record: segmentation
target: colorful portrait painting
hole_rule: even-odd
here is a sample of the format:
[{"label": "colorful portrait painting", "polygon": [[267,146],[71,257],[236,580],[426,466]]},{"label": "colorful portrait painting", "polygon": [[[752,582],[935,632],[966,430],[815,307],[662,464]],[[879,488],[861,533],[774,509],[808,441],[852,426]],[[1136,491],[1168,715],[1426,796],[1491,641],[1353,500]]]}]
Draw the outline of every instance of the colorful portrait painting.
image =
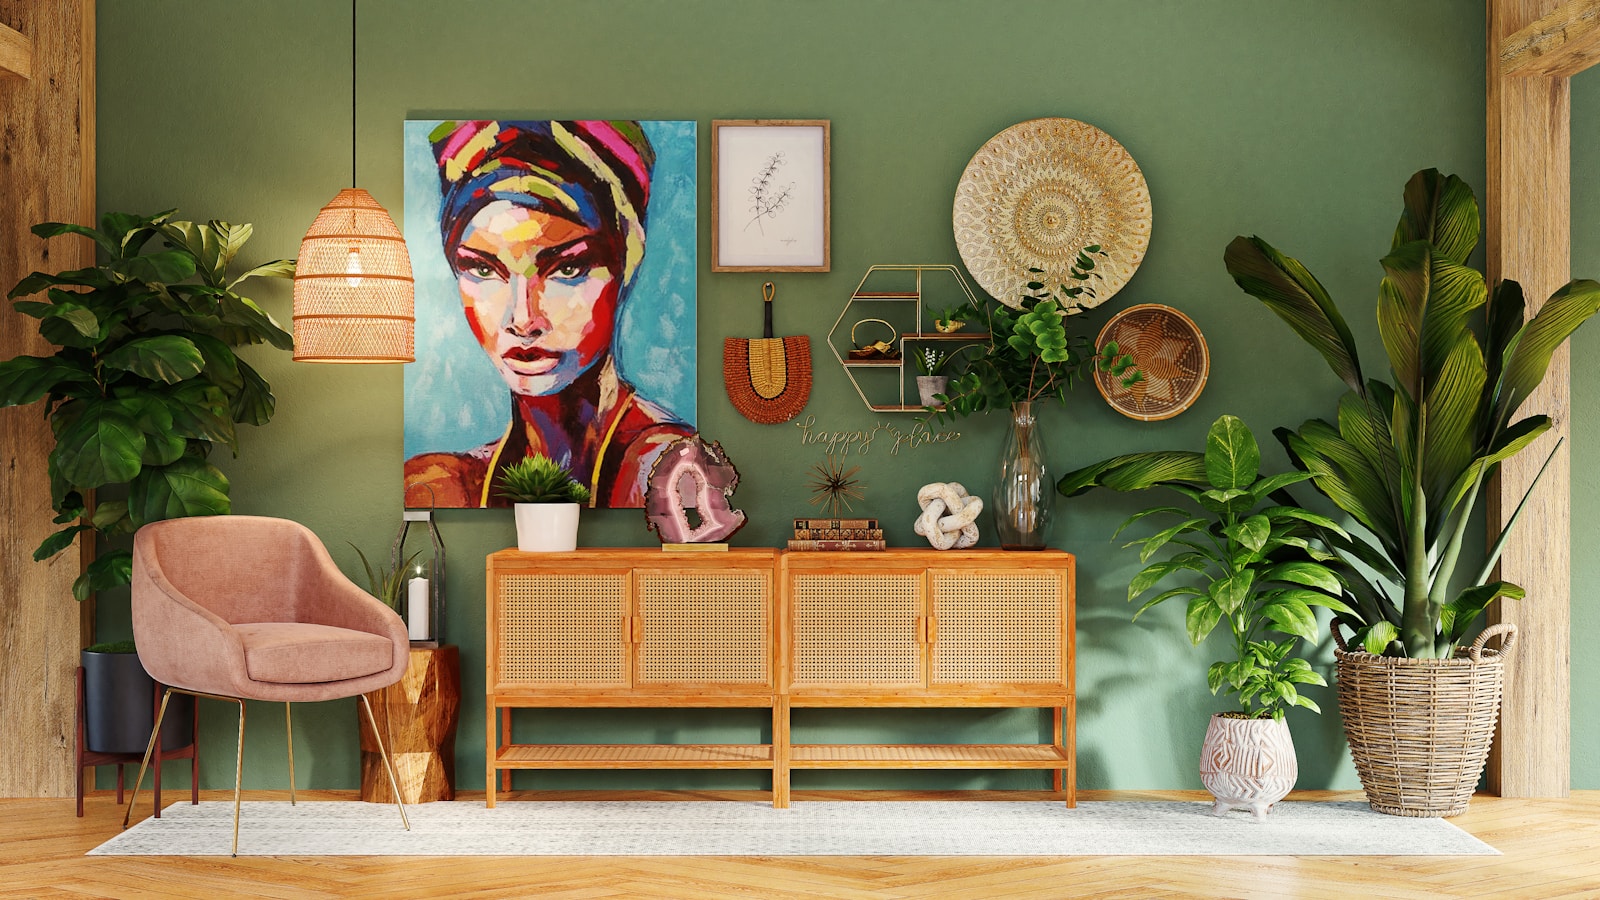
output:
[{"label": "colorful portrait painting", "polygon": [[650,468],[667,443],[696,431],[696,123],[669,121],[460,121],[406,121],[404,231],[416,278],[416,361],[405,368],[404,474],[407,506],[504,507],[498,476],[507,467],[539,452],[559,462],[592,491],[595,507],[641,507]]}]

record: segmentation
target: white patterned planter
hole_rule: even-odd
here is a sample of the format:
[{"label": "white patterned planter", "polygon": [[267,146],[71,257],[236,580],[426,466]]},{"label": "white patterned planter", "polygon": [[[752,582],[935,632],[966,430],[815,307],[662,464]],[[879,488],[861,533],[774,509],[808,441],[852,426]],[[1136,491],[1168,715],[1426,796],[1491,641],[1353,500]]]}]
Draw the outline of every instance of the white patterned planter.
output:
[{"label": "white patterned planter", "polygon": [[1221,816],[1233,809],[1249,810],[1258,819],[1264,818],[1275,803],[1288,794],[1297,781],[1298,768],[1294,745],[1286,722],[1270,718],[1262,719],[1236,718],[1215,714],[1211,718],[1202,749],[1200,765],[1201,782],[1216,799],[1212,814]]}]

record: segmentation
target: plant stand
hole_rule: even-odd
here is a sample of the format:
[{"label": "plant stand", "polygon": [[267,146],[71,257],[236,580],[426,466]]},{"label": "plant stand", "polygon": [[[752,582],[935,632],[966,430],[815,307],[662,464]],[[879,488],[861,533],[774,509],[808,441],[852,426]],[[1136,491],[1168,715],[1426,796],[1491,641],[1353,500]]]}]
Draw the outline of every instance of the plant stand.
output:
[{"label": "plant stand", "polygon": [[[76,670],[76,726],[75,731],[76,815],[81,818],[84,814],[84,769],[107,765],[117,765],[117,802],[120,806],[124,801],[124,764],[138,765],[142,760],[142,753],[108,753],[86,750],[85,725],[86,706],[84,668],[80,665]],[[198,704],[195,704],[189,744],[185,747],[164,751],[158,738],[152,757],[154,773],[154,817],[161,818],[161,764],[164,760],[191,759],[191,804],[198,805]],[[152,702],[159,709],[164,685],[156,683]]]},{"label": "plant stand", "polygon": [[[454,752],[460,705],[460,663],[458,646],[424,647],[412,645],[406,674],[394,685],[367,694],[374,718],[393,759],[396,777],[404,803],[413,804],[455,799],[455,765]],[[395,800],[378,745],[358,714],[361,756],[360,798],[366,802],[391,803]]]}]

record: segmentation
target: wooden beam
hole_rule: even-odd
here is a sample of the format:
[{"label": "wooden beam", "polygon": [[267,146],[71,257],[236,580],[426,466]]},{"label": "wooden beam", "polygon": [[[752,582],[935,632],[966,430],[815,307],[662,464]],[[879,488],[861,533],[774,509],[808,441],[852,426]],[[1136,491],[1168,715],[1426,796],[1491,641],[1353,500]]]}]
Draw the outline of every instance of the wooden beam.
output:
[{"label": "wooden beam", "polygon": [[1600,62],[1600,0],[1566,0],[1544,15],[1500,40],[1490,42],[1490,48],[1498,48],[1500,72],[1504,76],[1533,77],[1569,77]]},{"label": "wooden beam", "polygon": [[[68,797],[74,793],[75,665],[88,633],[88,608],[73,602],[70,587],[82,568],[85,550],[79,542],[48,563],[35,563],[30,556],[41,540],[61,526],[54,525],[45,459],[54,439],[39,406],[0,409],[0,680],[0,797]],[[47,243],[29,233],[30,225],[43,221],[94,222],[94,0],[0,0],[0,18],[34,38],[33,77],[25,81],[8,79],[0,89],[0,184],[6,187],[0,211],[0,292],[32,270],[56,271],[94,264],[93,245],[88,240],[58,239]],[[39,336],[36,323],[4,303],[0,305],[0,360],[20,354],[47,354],[54,349]]]},{"label": "wooden beam", "polygon": [[24,79],[30,78],[32,71],[32,45],[28,38],[18,31],[0,23],[0,74],[16,75]]},{"label": "wooden beam", "polygon": [[[1570,546],[1571,474],[1569,448],[1561,446],[1504,549],[1499,576],[1526,588],[1526,600],[1495,604],[1490,619],[1518,626],[1518,644],[1508,661],[1501,727],[1488,767],[1489,788],[1507,797],[1567,797],[1570,790]],[[1488,0],[1487,169],[1487,273],[1491,286],[1503,277],[1521,282],[1532,314],[1552,292],[1570,280],[1570,84],[1567,78],[1508,77],[1500,70],[1497,49],[1506,38],[1551,12],[1551,0]],[[1557,440],[1570,431],[1570,362],[1565,344],[1553,355],[1547,377],[1522,408],[1521,414],[1546,413],[1555,426],[1529,449],[1505,463],[1490,490],[1487,529],[1493,543]]]}]

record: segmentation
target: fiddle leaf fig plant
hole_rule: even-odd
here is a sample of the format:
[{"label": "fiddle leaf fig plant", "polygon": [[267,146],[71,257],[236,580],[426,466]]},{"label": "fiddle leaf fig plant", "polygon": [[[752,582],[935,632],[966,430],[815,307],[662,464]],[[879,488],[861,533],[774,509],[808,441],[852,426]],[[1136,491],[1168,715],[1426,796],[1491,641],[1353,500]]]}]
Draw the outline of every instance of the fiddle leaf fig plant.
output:
[{"label": "fiddle leaf fig plant", "polygon": [[1312,542],[1317,528],[1341,536],[1345,531],[1330,519],[1279,500],[1285,487],[1313,477],[1303,472],[1261,476],[1259,444],[1242,420],[1225,414],[1210,427],[1204,454],[1190,451],[1145,452],[1112,458],[1064,475],[1057,487],[1071,497],[1096,487],[1135,492],[1160,485],[1180,494],[1190,506],[1156,506],[1138,512],[1121,525],[1112,539],[1137,522],[1156,516],[1176,517],[1180,521],[1123,547],[1139,547],[1140,562],[1147,564],[1129,583],[1130,602],[1165,584],[1169,586],[1143,603],[1134,618],[1172,598],[1186,600],[1185,630],[1196,647],[1224,622],[1232,640],[1232,657],[1211,664],[1207,677],[1210,692],[1236,695],[1244,716],[1281,718],[1288,707],[1297,706],[1320,712],[1318,705],[1299,691],[1302,685],[1326,686],[1325,678],[1293,651],[1298,640],[1316,643],[1319,631],[1315,607],[1348,614],[1341,579],[1328,564],[1335,557]]},{"label": "fiddle leaf fig plant", "polygon": [[[148,217],[109,212],[98,230],[76,224],[44,223],[31,230],[43,239],[76,234],[95,241],[103,261],[94,266],[54,274],[35,272],[22,279],[8,294],[18,311],[37,320],[40,334],[59,349],[49,356],[22,355],[0,363],[0,407],[44,403],[56,442],[47,460],[56,523],[65,526],[42,542],[33,557],[42,561],[64,550],[81,531],[123,535],[148,522],[175,517],[228,513],[231,507],[228,480],[207,458],[215,443],[238,451],[236,424],[263,425],[272,417],[276,402],[265,379],[232,350],[240,344],[265,342],[289,350],[293,340],[260,306],[236,290],[248,278],[293,276],[293,260],[276,260],[230,276],[229,268],[252,233],[252,226],[213,221],[203,224],[172,220],[173,210]],[[96,591],[129,583],[132,554],[118,550],[100,555],[75,582],[73,592],[80,601]],[[96,488],[126,484],[127,498],[101,501],[88,515],[86,499]]]},{"label": "fiddle leaf fig plant", "polygon": [[1338,618],[1354,631],[1354,642],[1371,653],[1426,658],[1449,658],[1489,603],[1500,597],[1521,599],[1519,586],[1490,577],[1527,498],[1526,494],[1476,574],[1462,579],[1463,545],[1484,484],[1505,460],[1524,450],[1552,426],[1545,414],[1517,418],[1518,409],[1545,376],[1552,354],[1578,327],[1600,311],[1600,282],[1576,279],[1555,292],[1529,319],[1521,286],[1505,279],[1489,294],[1483,275],[1466,262],[1479,240],[1479,209],[1472,191],[1460,178],[1430,169],[1416,173],[1404,187],[1403,209],[1379,285],[1377,319],[1391,380],[1365,377],[1350,330],[1327,291],[1303,265],[1258,237],[1236,237],[1225,252],[1225,266],[1242,289],[1260,300],[1318,352],[1349,389],[1339,400],[1334,420],[1310,419],[1297,429],[1274,432],[1314,487],[1362,526],[1355,536],[1331,535],[1329,543],[1341,556],[1352,609]]}]

